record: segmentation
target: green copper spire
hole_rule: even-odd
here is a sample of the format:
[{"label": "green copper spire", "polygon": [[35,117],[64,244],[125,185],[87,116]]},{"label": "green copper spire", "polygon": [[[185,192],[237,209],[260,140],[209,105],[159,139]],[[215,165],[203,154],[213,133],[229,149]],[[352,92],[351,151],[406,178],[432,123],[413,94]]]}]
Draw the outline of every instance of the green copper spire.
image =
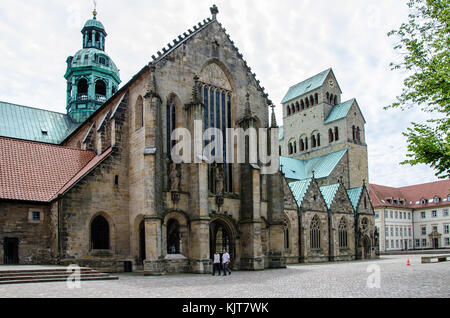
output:
[{"label": "green copper spire", "polygon": [[83,48],[74,55],[67,59],[67,70],[65,76],[67,83],[67,112],[74,123],[82,123],[116,92],[121,81],[119,75],[119,71],[113,61],[105,52],[105,41],[107,34],[103,25],[97,18],[97,12],[94,8],[93,18],[86,22],[81,32],[83,35]]}]

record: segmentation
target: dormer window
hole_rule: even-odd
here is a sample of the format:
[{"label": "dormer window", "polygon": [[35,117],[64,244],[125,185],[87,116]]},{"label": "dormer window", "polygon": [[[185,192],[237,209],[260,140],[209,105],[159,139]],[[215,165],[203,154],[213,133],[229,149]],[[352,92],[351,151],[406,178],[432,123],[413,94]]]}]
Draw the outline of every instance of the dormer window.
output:
[{"label": "dormer window", "polygon": [[427,201],[424,199],[422,199],[421,202],[422,205],[426,205]]},{"label": "dormer window", "polygon": [[434,199],[434,203],[439,203],[440,202],[440,198],[439,197],[435,197]]}]

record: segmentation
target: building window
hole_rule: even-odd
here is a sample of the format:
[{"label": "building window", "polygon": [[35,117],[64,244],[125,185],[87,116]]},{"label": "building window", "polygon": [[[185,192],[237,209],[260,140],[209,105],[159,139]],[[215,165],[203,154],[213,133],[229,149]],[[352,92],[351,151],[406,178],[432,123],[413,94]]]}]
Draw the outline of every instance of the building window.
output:
[{"label": "building window", "polygon": [[334,137],[335,141],[338,141],[339,139],[339,129],[340,128],[336,127],[334,129]]},{"label": "building window", "polygon": [[386,249],[390,248],[389,247],[389,240],[386,240]]},{"label": "building window", "polygon": [[424,225],[422,228],[421,226],[421,231],[422,235],[426,235],[426,228]]},{"label": "building window", "polygon": [[449,234],[449,225],[444,225],[444,234]]},{"label": "building window", "polygon": [[416,247],[420,247],[420,240],[418,239],[415,240]]},{"label": "building window", "polygon": [[389,237],[389,229],[387,226],[385,229],[386,237]]},{"label": "building window", "polygon": [[437,217],[437,211],[432,211],[432,216],[433,218]]},{"label": "building window", "polygon": [[394,229],[395,228],[391,227],[391,236],[394,236]]},{"label": "building window", "polygon": [[438,232],[438,227],[437,226],[433,226],[433,232]]},{"label": "building window", "polygon": [[399,214],[399,218],[402,219],[403,217],[403,215],[401,211]]},{"label": "building window", "polygon": [[421,212],[421,218],[424,219],[426,218],[426,212]]},{"label": "building window", "polygon": [[400,231],[400,236],[403,236],[403,229],[401,226]]},{"label": "building window", "polygon": [[399,229],[397,226],[395,229],[395,236],[399,236]]},{"label": "building window", "polygon": [[426,239],[422,239],[422,246],[425,247],[427,246],[427,240]]},{"label": "building window", "polygon": [[443,215],[444,217],[448,217],[449,213],[448,214],[448,209],[444,209],[443,211]]},{"label": "building window", "polygon": [[32,212],[32,220],[35,221],[40,221],[41,219],[41,212]]},{"label": "building window", "polygon": [[408,228],[408,235],[411,236],[412,235],[412,231],[411,228]]},{"label": "building window", "polygon": [[434,203],[436,203],[436,204],[440,202],[440,198],[439,197],[435,197],[434,199]]},{"label": "building window", "polygon": [[393,211],[390,211],[390,217],[392,220],[393,216]]},{"label": "building window", "polygon": [[388,216],[388,212],[386,210],[384,213],[384,216],[387,220]]},{"label": "building window", "polygon": [[342,247],[348,247],[348,237],[347,228],[347,224],[344,218],[342,218],[339,225],[339,246]]},{"label": "building window", "polygon": [[410,212],[406,213],[408,214],[408,219],[411,219],[411,213]]},{"label": "building window", "polygon": [[399,240],[396,240],[396,248],[399,248]]},{"label": "building window", "polygon": [[311,222],[310,230],[311,242],[311,249],[320,249],[321,247],[321,242],[320,219],[317,217],[319,216],[315,216]]},{"label": "building window", "polygon": [[445,244],[446,246],[450,246],[450,238],[446,237],[445,240]]},{"label": "building window", "polygon": [[379,218],[379,212],[375,212],[375,218]]},{"label": "building window", "polygon": [[334,141],[334,137],[332,129],[330,127],[329,132],[329,143],[332,143]]},{"label": "building window", "polygon": [[398,211],[395,211],[395,219],[398,219]]}]

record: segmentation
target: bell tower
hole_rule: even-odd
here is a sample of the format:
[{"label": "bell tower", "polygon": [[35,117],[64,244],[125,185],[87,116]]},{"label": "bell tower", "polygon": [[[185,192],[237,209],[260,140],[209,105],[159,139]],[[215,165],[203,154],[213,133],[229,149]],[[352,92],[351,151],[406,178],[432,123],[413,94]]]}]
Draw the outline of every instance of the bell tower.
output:
[{"label": "bell tower", "polygon": [[93,10],[93,18],[87,21],[81,31],[82,35],[82,48],[73,56],[68,57],[67,61],[67,70],[64,77],[67,81],[67,113],[73,122],[78,123],[82,123],[93,113],[107,101],[118,89],[119,84],[121,83],[119,71],[113,61],[105,52],[105,48],[107,33],[102,23],[97,18],[97,10]]}]

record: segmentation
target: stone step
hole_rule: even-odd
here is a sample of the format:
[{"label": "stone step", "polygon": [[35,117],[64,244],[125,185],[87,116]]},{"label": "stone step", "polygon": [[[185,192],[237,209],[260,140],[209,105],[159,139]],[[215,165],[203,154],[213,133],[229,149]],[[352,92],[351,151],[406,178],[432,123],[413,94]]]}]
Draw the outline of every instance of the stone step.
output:
[{"label": "stone step", "polygon": [[[48,275],[65,275],[65,274],[69,275],[75,273],[73,272],[68,272],[66,270],[62,271],[16,271],[0,272],[0,277],[4,277],[23,276],[27,276],[31,275],[35,276]],[[90,270],[80,270],[79,274],[92,274],[99,273],[98,271]]]},{"label": "stone step", "polygon": [[[67,282],[67,278],[49,278],[47,279],[42,279],[22,280],[1,281],[0,280],[0,285],[15,284],[39,283],[62,282]],[[82,277],[81,276],[80,281],[97,281],[114,280],[118,280],[119,278],[115,276],[107,276],[105,277]]]},{"label": "stone step", "polygon": [[[24,280],[37,280],[42,279],[59,278],[63,278],[67,279],[67,278],[71,277],[71,274],[53,274],[51,275],[24,275],[14,276],[0,277],[0,282],[3,281]],[[100,278],[103,277],[109,277],[109,275],[108,274],[98,273],[93,273],[91,274],[81,274],[80,276],[81,278],[96,277]]]}]

